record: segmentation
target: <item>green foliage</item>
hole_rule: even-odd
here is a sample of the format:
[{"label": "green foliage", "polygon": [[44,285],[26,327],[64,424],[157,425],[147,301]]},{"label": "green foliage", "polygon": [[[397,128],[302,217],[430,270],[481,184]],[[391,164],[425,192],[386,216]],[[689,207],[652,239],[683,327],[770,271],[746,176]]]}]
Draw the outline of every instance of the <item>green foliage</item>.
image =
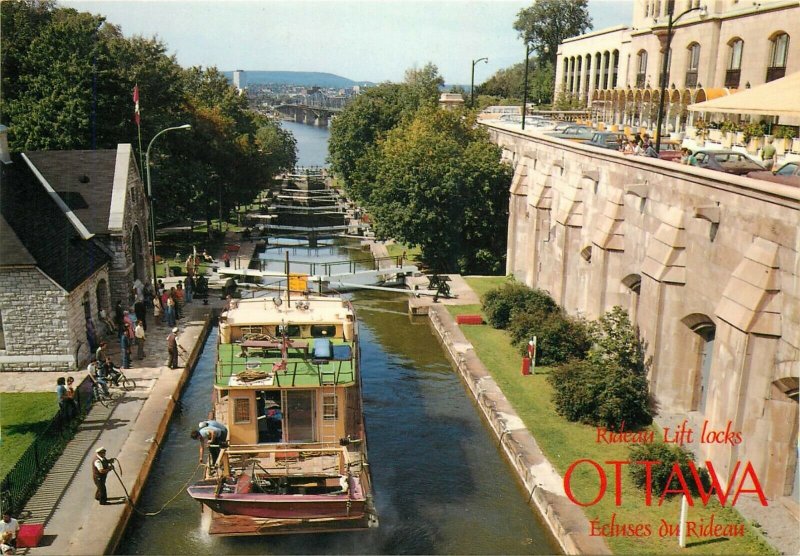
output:
[{"label": "green foliage", "polygon": [[571,361],[553,371],[549,377],[554,390],[553,399],[558,413],[569,420],[618,429],[624,421],[627,429],[649,425],[652,421],[643,347],[625,312],[619,307],[614,307],[589,328],[592,344],[586,359],[581,361]]},{"label": "green foliage", "polygon": [[481,299],[483,311],[487,318],[487,322],[495,328],[502,329],[507,328],[514,312],[519,311],[541,315],[546,315],[560,311],[559,307],[548,293],[542,290],[531,288],[520,282],[512,281],[486,292]]},{"label": "green foliage", "polygon": [[766,133],[767,129],[765,123],[755,122],[751,122],[744,125],[742,129],[744,136],[744,141],[748,143],[751,138],[763,137]]},{"label": "green foliage", "polygon": [[579,98],[571,93],[565,93],[561,92],[558,96],[553,106],[557,110],[577,110],[585,107],[584,106],[579,99]]},{"label": "green foliage", "polygon": [[140,98],[142,147],[162,129],[186,123],[193,125],[190,132],[171,133],[157,141],[151,152],[153,191],[158,204],[156,214],[159,219],[228,213],[233,205],[252,200],[274,174],[294,166],[296,148],[290,136],[272,123],[248,110],[246,97],[238,95],[216,68],[181,68],[159,40],[140,37],[124,38],[120,29],[99,16],[58,7],[54,2],[2,1],[2,77],[3,95],[0,107],[0,120],[9,127],[9,145],[14,152],[27,150],[113,148],[120,143],[130,143],[139,151],[139,131],[134,122],[132,90],[138,84]]},{"label": "green foliage", "polygon": [[796,128],[787,126],[776,126],[774,130],[774,137],[782,139],[793,139],[796,135]]},{"label": "green foliage", "polygon": [[[681,490],[681,485],[677,477],[673,476],[672,480],[667,484],[673,469],[673,465],[677,463],[685,480],[693,495],[698,495],[697,483],[692,474],[689,463],[694,461],[694,457],[687,451],[679,446],[658,442],[647,444],[633,444],[630,448],[630,461],[657,461],[662,463],[651,465],[651,490],[656,499],[668,486],[670,490]],[[628,467],[631,478],[636,486],[643,489],[647,488],[646,466],[633,464]],[[707,493],[711,486],[709,475],[705,468],[695,466],[704,489]]]},{"label": "green foliage", "polygon": [[375,182],[367,205],[375,218],[378,237],[391,238],[421,248],[423,260],[437,270],[467,273],[497,273],[502,269],[507,220],[508,188],[511,177],[511,167],[501,163],[499,149],[489,141],[485,130],[476,126],[474,115],[463,111],[448,111],[435,107],[420,109],[413,119],[404,122],[388,133],[385,140],[380,143],[374,159]]},{"label": "green foliage", "polygon": [[592,28],[592,22],[588,9],[588,0],[536,0],[530,7],[520,10],[514,23],[514,28],[525,43],[529,43],[542,61],[547,60],[554,67],[556,63],[558,47],[566,39],[584,33]]},{"label": "green foliage", "polygon": [[722,122],[720,127],[721,131],[726,132],[724,133],[737,132],[741,130],[739,124],[730,120],[726,120]]},{"label": "green foliage", "polygon": [[579,359],[585,357],[590,345],[589,335],[585,323],[578,319],[570,317],[559,310],[547,311],[540,306],[526,307],[524,309],[512,311],[512,315],[508,328],[513,343],[523,355],[527,352],[528,342],[535,335],[537,339],[537,364],[547,366],[562,364],[572,359]]},{"label": "green foliage", "polygon": [[[499,70],[487,80],[476,88],[476,94],[481,95],[489,95],[504,99],[513,99],[515,103],[521,105],[524,91],[524,61],[510,67]],[[552,101],[553,82],[555,77],[553,67],[549,62],[541,63],[532,58],[529,61],[528,92],[528,102],[539,104],[546,104]],[[492,104],[503,104],[503,102],[495,102]]]}]

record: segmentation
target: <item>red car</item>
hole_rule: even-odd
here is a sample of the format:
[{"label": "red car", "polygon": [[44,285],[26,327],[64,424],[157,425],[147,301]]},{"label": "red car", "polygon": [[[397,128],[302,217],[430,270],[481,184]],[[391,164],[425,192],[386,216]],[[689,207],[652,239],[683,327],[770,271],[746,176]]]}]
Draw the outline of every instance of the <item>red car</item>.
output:
[{"label": "red car", "polygon": [[752,172],[764,170],[762,166],[744,154],[730,150],[708,150],[704,149],[693,152],[698,167],[742,176]]},{"label": "red car", "polygon": [[682,156],[681,149],[681,143],[668,141],[663,141],[660,146],[659,157],[661,160],[676,161],[680,161]]},{"label": "red car", "polygon": [[757,171],[748,173],[746,177],[790,185],[800,187],[800,163],[796,162],[788,162],[776,171]]}]

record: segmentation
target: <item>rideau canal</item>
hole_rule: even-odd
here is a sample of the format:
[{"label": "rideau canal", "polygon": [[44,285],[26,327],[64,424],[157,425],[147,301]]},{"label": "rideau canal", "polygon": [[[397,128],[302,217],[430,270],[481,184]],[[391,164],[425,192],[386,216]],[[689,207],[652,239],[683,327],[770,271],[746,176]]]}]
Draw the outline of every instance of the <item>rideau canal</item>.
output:
[{"label": "rideau canal", "polygon": [[[122,554],[552,554],[558,549],[533,509],[457,374],[450,366],[426,319],[412,320],[408,317],[406,295],[367,291],[351,294],[359,319],[362,360],[363,393],[371,469],[380,524],[377,529],[340,533],[262,537],[209,537],[201,528],[199,506],[186,495],[179,495],[161,514],[151,517],[133,516],[117,551]],[[182,410],[173,418],[139,505],[144,512],[159,508],[182,488],[197,465],[197,446],[188,433],[210,410],[217,333],[214,327],[180,401]],[[304,141],[298,140],[301,164],[313,165],[317,162],[303,158]],[[357,250],[341,248],[342,257],[364,257]],[[322,247],[325,256],[330,256],[331,247]],[[327,132],[314,139],[327,141]],[[316,144],[317,152],[327,146]]]}]

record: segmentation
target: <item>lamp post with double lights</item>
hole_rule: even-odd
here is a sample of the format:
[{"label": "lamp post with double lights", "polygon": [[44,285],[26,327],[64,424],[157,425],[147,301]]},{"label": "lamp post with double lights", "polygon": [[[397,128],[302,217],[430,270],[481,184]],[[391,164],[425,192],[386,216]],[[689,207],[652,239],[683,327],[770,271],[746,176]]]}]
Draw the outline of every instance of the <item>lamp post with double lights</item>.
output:
[{"label": "lamp post with double lights", "polygon": [[664,52],[662,59],[662,65],[659,102],[658,109],[656,135],[656,143],[655,148],[656,152],[660,152],[660,149],[664,111],[664,100],[667,83],[667,76],[671,57],[670,52],[673,33],[673,27],[675,23],[687,14],[699,10],[701,19],[708,14],[706,6],[697,6],[688,9],[679,14],[677,17],[673,17],[672,10],[668,14],[667,32]]},{"label": "lamp post with double lights", "polygon": [[152,247],[153,287],[155,288],[157,283],[156,262],[156,239],[155,230],[154,205],[152,193],[150,165],[150,151],[154,142],[158,137],[167,132],[177,130],[187,130],[191,129],[191,124],[184,124],[179,126],[171,127],[164,129],[159,132],[152,138],[147,147],[145,159],[147,187],[147,192],[150,205],[150,228]]},{"label": "lamp post with double lights", "polygon": [[476,60],[472,60],[471,77],[470,100],[470,108],[474,108],[474,81],[475,65],[483,61],[488,64],[488,57],[484,57]]}]

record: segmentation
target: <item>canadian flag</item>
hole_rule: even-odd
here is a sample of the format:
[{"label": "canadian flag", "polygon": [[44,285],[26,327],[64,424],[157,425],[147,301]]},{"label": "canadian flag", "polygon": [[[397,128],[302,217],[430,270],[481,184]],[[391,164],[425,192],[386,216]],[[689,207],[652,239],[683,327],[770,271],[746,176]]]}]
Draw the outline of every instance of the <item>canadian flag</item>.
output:
[{"label": "canadian flag", "polygon": [[135,107],[135,111],[134,120],[137,126],[140,126],[140,114],[139,99],[139,95],[138,84],[136,84],[133,91],[133,99]]}]

